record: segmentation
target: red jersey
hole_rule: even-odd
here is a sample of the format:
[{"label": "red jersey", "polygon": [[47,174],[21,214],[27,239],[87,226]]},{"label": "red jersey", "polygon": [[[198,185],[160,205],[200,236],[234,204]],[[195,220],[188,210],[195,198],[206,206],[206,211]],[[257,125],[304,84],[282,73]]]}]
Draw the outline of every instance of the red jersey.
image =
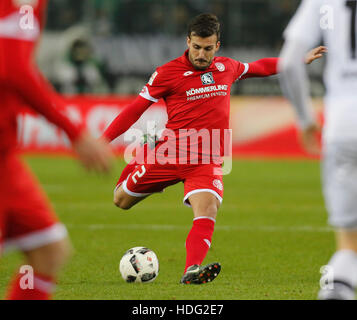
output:
[{"label": "red jersey", "polygon": [[[180,140],[186,139],[185,135],[182,129],[195,129],[196,133],[203,129],[209,133],[211,149],[210,152],[212,156],[213,136],[218,133],[219,135],[220,150],[217,151],[223,156],[225,140],[225,129],[229,129],[230,99],[230,93],[232,84],[243,76],[248,70],[248,65],[227,57],[215,57],[209,67],[204,70],[196,70],[189,60],[187,50],[182,56],[156,69],[149,81],[140,94],[145,99],[155,102],[162,98],[164,99],[167,107],[168,120],[166,128],[175,132],[177,138],[181,128]],[[203,155],[208,153],[200,143],[198,147]],[[193,136],[188,131],[187,136]],[[214,129],[217,133],[212,133]],[[188,148],[192,148],[192,143]]]},{"label": "red jersey", "polygon": [[166,128],[176,130],[183,128],[208,129],[224,129],[229,127],[229,116],[230,94],[231,87],[234,82],[245,74],[247,70],[247,65],[227,57],[215,57],[212,62],[209,68],[202,70],[195,69],[187,57],[188,49],[182,56],[156,69],[149,81],[140,94],[142,97],[155,102],[162,98],[164,99],[167,107],[168,121]]},{"label": "red jersey", "polygon": [[[172,158],[174,149],[175,155],[180,161],[184,152],[190,148],[190,155],[197,154],[197,158],[211,161],[213,157],[220,162],[220,156],[230,154],[224,151],[225,144],[230,142],[229,121],[230,105],[230,94],[231,86],[236,80],[257,77],[267,77],[277,73],[278,58],[265,58],[249,63],[244,63],[225,57],[215,57],[209,68],[202,70],[196,70],[189,60],[187,50],[182,56],[160,67],[154,72],[149,81],[140,94],[133,103],[124,108],[103,133],[103,138],[111,141],[125,132],[134,124],[151,104],[163,98],[166,103],[168,118],[166,129],[162,135],[162,140],[176,141],[176,144],[161,144],[156,154],[165,154],[164,147],[168,147],[165,158]],[[229,134],[228,140],[225,132]],[[209,135],[208,139],[204,138]]]}]

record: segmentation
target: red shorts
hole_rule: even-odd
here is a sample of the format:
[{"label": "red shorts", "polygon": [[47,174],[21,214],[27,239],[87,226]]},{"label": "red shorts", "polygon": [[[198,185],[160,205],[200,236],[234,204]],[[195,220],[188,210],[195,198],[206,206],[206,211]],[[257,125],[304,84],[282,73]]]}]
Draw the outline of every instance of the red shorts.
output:
[{"label": "red shorts", "polygon": [[132,196],[139,197],[144,197],[153,193],[161,192],[167,187],[182,181],[184,184],[184,204],[190,206],[188,199],[192,194],[203,192],[209,192],[215,195],[218,200],[222,203],[223,195],[223,182],[220,165],[212,164],[164,164],[164,165],[156,163],[157,164],[148,164],[138,165],[135,170],[131,172],[123,183],[123,188],[126,193]]},{"label": "red shorts", "polygon": [[67,236],[67,230],[58,220],[39,184],[26,166],[13,154],[0,155],[0,250],[3,243],[5,250],[15,247],[24,251],[31,250],[62,239]]}]

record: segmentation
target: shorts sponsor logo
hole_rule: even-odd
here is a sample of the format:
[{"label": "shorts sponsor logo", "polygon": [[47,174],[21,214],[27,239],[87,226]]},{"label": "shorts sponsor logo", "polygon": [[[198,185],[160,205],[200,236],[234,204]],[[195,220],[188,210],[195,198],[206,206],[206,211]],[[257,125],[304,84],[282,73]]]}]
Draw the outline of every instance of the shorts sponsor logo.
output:
[{"label": "shorts sponsor logo", "polygon": [[219,62],[218,61],[215,65],[220,72],[226,71],[225,70],[225,65]]},{"label": "shorts sponsor logo", "polygon": [[202,84],[205,85],[213,84],[215,83],[212,72],[207,72],[209,73],[202,74],[201,77]]},{"label": "shorts sponsor logo", "polygon": [[213,179],[213,186],[222,191],[223,190],[223,186],[221,181],[219,179],[215,179],[214,181]]}]

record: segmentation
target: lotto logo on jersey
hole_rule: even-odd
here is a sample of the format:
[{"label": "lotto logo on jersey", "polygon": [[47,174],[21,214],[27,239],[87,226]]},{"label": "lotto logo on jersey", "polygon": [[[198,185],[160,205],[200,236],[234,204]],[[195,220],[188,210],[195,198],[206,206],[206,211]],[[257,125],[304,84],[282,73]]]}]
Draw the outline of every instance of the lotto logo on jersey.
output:
[{"label": "lotto logo on jersey", "polygon": [[201,77],[202,84],[205,85],[213,84],[215,83],[212,72],[207,72],[209,73],[202,74]]}]

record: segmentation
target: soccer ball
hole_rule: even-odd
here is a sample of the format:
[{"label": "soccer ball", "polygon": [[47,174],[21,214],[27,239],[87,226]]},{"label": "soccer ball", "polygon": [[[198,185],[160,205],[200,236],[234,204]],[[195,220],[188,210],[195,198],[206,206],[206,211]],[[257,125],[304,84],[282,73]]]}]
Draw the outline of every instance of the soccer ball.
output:
[{"label": "soccer ball", "polygon": [[151,282],[155,280],[158,274],[159,270],[159,264],[158,259],[156,255],[153,251],[148,248],[144,247],[134,247],[126,251],[126,252],[121,259],[119,266],[119,270],[123,278],[127,282],[139,282],[146,283]]}]

